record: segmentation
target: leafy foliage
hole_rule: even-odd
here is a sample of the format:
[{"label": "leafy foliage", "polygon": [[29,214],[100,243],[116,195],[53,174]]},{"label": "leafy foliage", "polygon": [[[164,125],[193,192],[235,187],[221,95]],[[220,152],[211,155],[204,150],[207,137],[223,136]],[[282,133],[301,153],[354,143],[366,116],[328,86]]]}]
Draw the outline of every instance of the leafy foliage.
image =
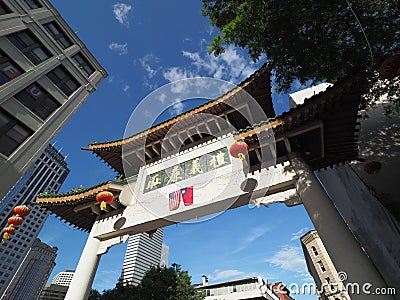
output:
[{"label": "leafy foliage", "polygon": [[177,275],[174,269],[170,268],[152,267],[145,275],[141,282],[139,286],[141,299],[158,299],[173,300],[175,295],[176,289]]},{"label": "leafy foliage", "polygon": [[122,282],[118,282],[115,288],[109,290],[105,290],[101,296],[100,300],[118,300],[122,299],[127,300],[137,300],[142,299],[139,296],[138,288],[135,286],[128,284],[123,284]]},{"label": "leafy foliage", "polygon": [[153,267],[147,272],[138,286],[135,286],[127,284],[117,283],[116,287],[112,289],[103,291],[103,293],[99,298],[95,298],[100,294],[96,291],[92,290],[88,300],[115,300],[119,299],[130,300],[199,300],[204,299],[204,294],[191,286],[191,278],[188,273],[188,271],[182,271],[180,265],[174,264],[169,268]]},{"label": "leafy foliage", "polygon": [[74,193],[82,193],[80,192],[84,191],[84,187],[81,185],[78,187],[76,187],[72,188],[71,192]]},{"label": "leafy foliage", "polygon": [[57,196],[57,193],[49,190],[47,190],[43,192],[38,194],[37,197],[42,198],[48,198]]},{"label": "leafy foliage", "polygon": [[101,298],[101,294],[96,290],[92,289],[89,294],[88,300],[100,300]]},{"label": "leafy foliage", "polygon": [[[212,24],[221,30],[210,45],[209,52],[218,55],[224,51],[227,45],[232,44],[247,49],[250,56],[256,61],[264,54],[274,69],[278,91],[289,91],[294,80],[298,80],[303,84],[309,81],[315,82],[324,81],[335,82],[347,75],[360,70],[368,70],[372,73],[380,64],[384,58],[400,51],[400,6],[397,0],[367,0],[363,1],[339,0],[324,0],[316,1],[294,0],[283,1],[271,0],[202,0],[203,4],[202,14],[210,18]],[[393,90],[395,95],[394,99],[400,97],[400,91],[392,86],[400,77],[386,83],[389,89]],[[378,99],[383,92],[378,89],[374,99]]]},{"label": "leafy foliage", "polygon": [[196,290],[192,285],[191,287],[191,277],[188,273],[188,271],[182,271],[180,265],[176,264],[172,264],[172,267],[177,275],[176,289],[175,294],[175,300],[197,300],[204,299],[205,296],[203,292],[201,291]]},{"label": "leafy foliage", "polygon": [[114,180],[113,181],[113,182],[122,184],[127,183],[127,181],[124,175],[118,175],[120,176],[116,176]]}]

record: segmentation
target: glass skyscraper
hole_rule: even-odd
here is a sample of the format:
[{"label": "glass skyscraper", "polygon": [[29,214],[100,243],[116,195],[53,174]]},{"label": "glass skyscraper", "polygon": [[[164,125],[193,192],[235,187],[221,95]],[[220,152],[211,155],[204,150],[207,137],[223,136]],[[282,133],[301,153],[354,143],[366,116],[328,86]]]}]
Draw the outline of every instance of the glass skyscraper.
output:
[{"label": "glass skyscraper", "polygon": [[57,255],[57,247],[50,246],[40,241],[37,237],[32,246],[25,257],[7,288],[1,299],[20,300],[37,299],[51,272],[55,265],[55,259]]},{"label": "glass skyscraper", "polygon": [[[57,192],[66,178],[69,172],[65,158],[54,146],[48,145],[44,152],[28,170],[11,192],[1,203],[0,220],[1,229],[7,226],[7,219],[13,215],[12,210],[17,205],[26,205],[35,200],[37,194],[46,191],[52,191]],[[48,211],[37,206],[29,206],[31,210],[30,214],[24,218],[22,225],[16,227],[15,234],[0,247],[0,295],[2,295],[14,276],[18,268],[37,237],[49,213]]]}]

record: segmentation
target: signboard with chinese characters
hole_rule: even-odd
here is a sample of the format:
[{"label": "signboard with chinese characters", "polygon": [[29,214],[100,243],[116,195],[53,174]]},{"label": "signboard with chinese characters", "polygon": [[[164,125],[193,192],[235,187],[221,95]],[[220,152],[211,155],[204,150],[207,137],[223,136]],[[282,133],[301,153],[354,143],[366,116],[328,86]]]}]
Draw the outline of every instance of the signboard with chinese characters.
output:
[{"label": "signboard with chinese characters", "polygon": [[[177,213],[193,211],[197,208],[206,207],[221,197],[234,191],[241,192],[240,185],[245,178],[242,161],[230,156],[228,149],[235,142],[232,135],[226,135],[166,157],[158,161],[142,167],[132,188],[133,196],[130,206],[135,207],[135,217],[139,218],[140,214],[157,216],[170,221],[179,221],[173,216]],[[235,199],[226,200],[224,207],[229,207]]]},{"label": "signboard with chinese characters", "polygon": [[230,164],[230,159],[227,147],[225,147],[214,151],[191,159],[172,166],[163,170],[147,175],[144,187],[144,193],[175,183],[179,182],[179,181],[212,171]]},{"label": "signboard with chinese characters", "polygon": [[[122,213],[125,222],[121,230],[115,230],[111,222],[101,220],[96,226],[96,235],[101,239],[107,239],[111,236],[116,236],[123,232],[131,234],[148,231],[180,222],[196,222],[203,219],[202,217],[222,212],[228,209],[248,204],[254,205],[259,198],[267,197],[267,193],[272,194],[292,189],[297,176],[295,172],[291,171],[290,164],[267,165],[254,173],[248,173],[242,160],[230,156],[228,150],[235,141],[234,136],[230,134],[214,139],[175,154],[168,156],[153,163],[141,167],[139,172],[125,188],[119,197],[128,205]],[[244,191],[243,187],[249,179],[256,182],[252,191]],[[114,218],[122,218],[119,214]]]}]

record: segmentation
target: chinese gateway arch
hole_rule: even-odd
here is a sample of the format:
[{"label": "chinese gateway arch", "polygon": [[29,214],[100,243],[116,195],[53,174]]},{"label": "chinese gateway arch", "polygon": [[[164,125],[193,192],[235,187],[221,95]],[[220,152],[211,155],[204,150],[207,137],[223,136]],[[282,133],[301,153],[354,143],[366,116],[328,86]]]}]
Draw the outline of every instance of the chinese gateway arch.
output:
[{"label": "chinese gateway arch", "polygon": [[[289,206],[303,204],[322,240],[337,270],[346,272],[351,282],[368,282],[377,287],[386,287],[385,283],[373,264],[353,236],[313,172],[358,158],[357,137],[358,113],[362,94],[366,85],[366,79],[363,73],[352,75],[280,116],[276,116],[272,105],[269,67],[267,63],[237,87],[205,104],[127,138],[115,141],[92,144],[84,149],[92,152],[121,175],[119,180],[104,182],[90,188],[61,195],[40,195],[34,203],[46,208],[74,226],[90,233],[65,300],[87,299],[101,256],[112,246],[125,241],[131,235],[142,232],[151,232],[158,228],[219,212],[251,203],[258,205],[262,203],[284,202]],[[243,98],[244,91],[250,94],[266,118],[254,124],[251,117],[254,112]],[[240,140],[248,145],[248,153],[244,161],[229,155],[229,148]],[[115,197],[103,212],[100,208],[95,196],[102,191],[110,191]],[[362,295],[353,295],[351,299],[395,299],[390,296]],[[243,118],[243,111],[247,111],[251,116]]]}]

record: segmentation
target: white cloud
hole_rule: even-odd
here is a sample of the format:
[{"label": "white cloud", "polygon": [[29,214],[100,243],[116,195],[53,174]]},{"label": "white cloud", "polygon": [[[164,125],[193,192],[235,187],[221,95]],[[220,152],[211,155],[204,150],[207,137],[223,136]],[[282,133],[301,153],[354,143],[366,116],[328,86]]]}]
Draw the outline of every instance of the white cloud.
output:
[{"label": "white cloud", "polygon": [[305,228],[301,228],[298,232],[294,233],[292,233],[292,238],[289,240],[293,241],[297,240],[309,230],[309,228],[307,227],[303,227]]},{"label": "white cloud", "polygon": [[172,83],[171,90],[171,92],[178,94],[182,93],[187,87],[188,83],[183,79],[187,79],[195,76],[192,74],[185,69],[178,67],[172,67],[163,72],[163,77],[167,80]]},{"label": "white cloud", "polygon": [[217,57],[212,54],[208,54],[202,55],[198,52],[182,51],[182,55],[192,61],[192,65],[196,68],[198,73],[206,73],[205,76],[210,76],[214,78],[226,80],[231,82],[237,84],[249,76],[257,70],[256,66],[250,59],[239,53],[238,49],[233,46],[228,46],[223,54]]},{"label": "white cloud", "polygon": [[124,55],[128,54],[128,47],[127,43],[123,44],[119,44],[114,42],[108,46],[110,50],[115,51],[120,55]]},{"label": "white cloud", "polygon": [[130,86],[126,84],[123,89],[124,92],[127,92],[130,88]]},{"label": "white cloud", "polygon": [[170,82],[172,82],[188,78],[188,74],[186,70],[178,67],[172,67],[166,70],[163,74],[164,78]]},{"label": "white cloud", "polygon": [[261,237],[267,232],[270,230],[268,227],[262,226],[258,226],[260,227],[256,227],[252,228],[240,245],[238,248],[233,251],[232,250],[232,254],[238,253],[248,247],[252,242]]},{"label": "white cloud", "polygon": [[154,116],[152,114],[149,110],[145,110],[144,112],[144,116],[148,117],[150,120],[154,120]]},{"label": "white cloud", "polygon": [[115,77],[116,76],[112,76],[112,75],[108,77],[108,83],[112,83]]},{"label": "white cloud", "polygon": [[269,230],[269,228],[262,226],[258,227],[252,228],[245,241],[245,243],[250,243],[262,236]]},{"label": "white cloud", "polygon": [[145,56],[140,59],[139,60],[142,67],[147,73],[147,77],[152,78],[156,75],[157,71],[155,67],[154,68],[154,64],[159,62],[159,58],[153,54],[146,54]]},{"label": "white cloud", "polygon": [[56,233],[51,234],[48,232],[47,231],[44,235],[40,236],[41,241],[43,241],[43,243],[50,244],[55,240],[59,239],[60,238],[60,234]]},{"label": "white cloud", "polygon": [[109,275],[107,274],[117,275],[120,273],[114,270],[101,270],[100,273],[105,274]]},{"label": "white cloud", "polygon": [[182,113],[184,108],[184,105],[180,99],[175,99],[172,105],[172,109],[175,114],[178,115]]},{"label": "white cloud", "polygon": [[307,270],[305,260],[302,253],[301,247],[285,245],[277,252],[271,257],[273,258],[266,259],[266,263],[267,262],[280,268],[288,271],[292,271],[303,274],[307,274]]},{"label": "white cloud", "polygon": [[[172,67],[163,72],[163,77],[171,83],[170,91],[176,94],[180,94],[185,91],[188,85],[188,81],[183,80],[191,77],[185,69],[178,67]],[[171,107],[170,109],[171,115],[177,115],[182,113],[184,108],[184,104],[182,103],[181,99],[177,98],[171,100]],[[166,94],[161,94],[159,98],[160,102],[164,104],[167,98]]]},{"label": "white cloud", "polygon": [[164,104],[167,97],[165,93],[162,93],[159,97],[160,102]]},{"label": "white cloud", "polygon": [[205,31],[210,35],[208,36],[213,36],[214,34],[215,29],[212,25],[208,25],[205,29]]},{"label": "white cloud", "polygon": [[143,80],[143,86],[144,86],[150,90],[154,90],[158,88],[158,83],[153,81],[151,81],[146,77],[144,77]]},{"label": "white cloud", "polygon": [[[218,57],[212,55],[208,55],[203,49],[199,52],[182,51],[182,55],[191,62],[184,67],[175,66],[163,69],[161,73],[165,80],[171,83],[170,92],[181,95],[191,87],[193,90],[193,84],[190,85],[192,81],[184,80],[190,78],[211,77],[228,81],[236,85],[256,71],[258,66],[240,52],[239,49],[229,45],[224,54]],[[142,67],[147,71],[149,79],[156,74],[157,70],[148,63],[151,59],[151,56],[141,61]],[[180,100],[170,100],[173,113],[182,113],[184,106]],[[208,82],[199,80],[194,88],[197,88],[196,92],[204,91],[206,87],[201,85]],[[238,252],[245,248],[252,241],[248,241],[242,246],[235,250]],[[225,86],[221,94],[226,92]],[[160,99],[163,104],[166,99]],[[146,86],[149,86],[145,79]]]},{"label": "white cloud", "polygon": [[171,82],[178,80],[195,77],[203,76],[226,80],[235,84],[239,83],[257,70],[257,66],[250,59],[239,53],[238,49],[232,46],[229,46],[224,53],[217,57],[212,54],[202,54],[204,51],[198,52],[182,51],[182,55],[191,61],[191,65],[185,68],[177,67],[173,67],[166,69],[163,73],[164,78]]},{"label": "white cloud", "polygon": [[219,58],[215,58],[214,56],[206,55],[202,57],[199,52],[196,52],[182,51],[182,55],[187,58],[188,58],[192,61],[192,65],[195,66],[198,72],[205,72],[207,76],[211,76],[215,78],[221,79],[223,75],[223,71],[226,67],[223,65],[218,63]]},{"label": "white cloud", "polygon": [[129,27],[128,15],[130,10],[132,9],[132,6],[124,3],[119,3],[119,2],[113,5],[113,12],[115,17],[119,22],[121,24],[127,26],[125,27]]},{"label": "white cloud", "polygon": [[214,281],[228,279],[236,276],[243,275],[244,273],[244,272],[236,270],[215,270],[213,275],[209,277],[211,277]]},{"label": "white cloud", "polygon": [[105,289],[105,288],[109,288],[115,285],[121,273],[117,270],[100,270],[99,272],[101,276],[97,276],[99,277],[95,279],[94,285],[93,283],[93,288],[101,291]]}]

